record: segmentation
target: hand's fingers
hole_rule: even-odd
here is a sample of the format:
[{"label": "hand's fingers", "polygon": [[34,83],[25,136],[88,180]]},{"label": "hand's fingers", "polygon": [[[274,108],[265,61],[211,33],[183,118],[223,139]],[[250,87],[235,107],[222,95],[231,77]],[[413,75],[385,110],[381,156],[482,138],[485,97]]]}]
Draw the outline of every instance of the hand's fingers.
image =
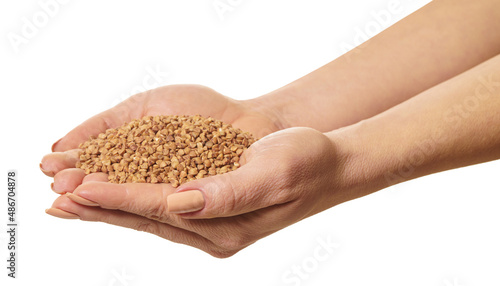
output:
[{"label": "hand's fingers", "polygon": [[104,182],[108,182],[108,175],[104,173],[92,173],[86,176],[85,173],[82,169],[76,168],[68,168],[70,169],[65,169],[57,173],[54,177],[54,182],[51,186],[52,190],[57,193],[61,194],[69,192],[73,192],[77,187],[83,183],[93,181]]},{"label": "hand's fingers", "polygon": [[[195,226],[196,232],[180,228],[118,210],[109,210],[84,206],[70,200],[65,196],[60,196],[46,212],[57,217],[69,219],[78,218],[89,221],[98,221],[152,233],[172,241],[196,247],[216,257],[226,257],[230,256],[259,239],[272,233],[297,220],[284,207],[276,206],[260,210],[255,213],[250,213],[240,217],[236,217],[229,220],[183,220],[188,224]],[[266,223],[262,224],[262,217],[266,218]]]},{"label": "hand's fingers", "polygon": [[104,209],[119,210],[126,212],[131,213],[187,230],[195,232],[203,236],[212,241],[220,241],[226,239],[228,229],[237,233],[241,223],[235,220],[231,221],[213,221],[208,222],[205,220],[185,220],[177,215],[168,213],[167,206],[166,197],[170,194],[174,193],[175,189],[167,184],[149,184],[141,183],[119,184],[96,182],[88,182],[77,187],[72,194],[67,194],[69,199],[84,206],[99,206]]},{"label": "hand's fingers", "polygon": [[170,194],[174,193],[175,189],[170,184],[155,184],[137,183],[117,184],[93,181],[95,182],[87,182],[79,186],[74,190],[73,194],[97,204],[102,208],[109,209],[116,209],[135,214],[159,221],[170,223],[175,223],[174,220],[179,220],[177,216],[170,214],[166,211],[167,207],[166,197]]},{"label": "hand's fingers", "polygon": [[176,193],[169,196],[167,200],[168,202],[168,212],[182,214],[182,218],[207,218],[235,216],[271,206],[288,202],[295,198],[287,192],[286,182],[280,178],[280,174],[273,174],[273,169],[266,165],[254,160],[234,171],[225,174],[193,181],[181,186]]},{"label": "hand's fingers", "polygon": [[[62,218],[68,218],[72,214],[77,215],[81,220],[88,221],[97,221],[151,233],[174,242],[185,244],[198,248],[215,256],[224,252],[217,246],[207,239],[199,235],[189,231],[181,229],[153,220],[133,214],[116,210],[109,210],[98,208],[83,206],[72,201],[65,196],[62,196],[55,200],[50,210],[60,210],[64,211],[63,216],[68,216]],[[57,215],[57,211],[48,211],[49,214],[54,213]]]},{"label": "hand's fingers", "polygon": [[53,191],[57,193],[62,194],[68,192],[72,192],[77,186],[81,184],[85,176],[85,172],[81,169],[73,168],[65,169],[57,173],[54,177],[54,182],[51,186]]},{"label": "hand's fingers", "polygon": [[108,174],[100,172],[96,173],[93,173],[86,175],[83,179],[82,183],[91,182],[91,181],[102,182],[108,182]]},{"label": "hand's fingers", "polygon": [[79,155],[80,149],[74,149],[63,152],[56,152],[45,155],[42,159],[40,166],[41,171],[48,176],[52,177],[56,174],[62,170],[70,168],[75,168],[76,163],[79,159]]},{"label": "hand's fingers", "polygon": [[138,94],[121,103],[116,106],[90,118],[75,128],[62,138],[52,145],[52,151],[64,151],[76,148],[78,148],[79,144],[87,140],[92,136],[96,136],[110,128],[115,128],[120,126],[126,122],[130,121],[135,118],[138,118],[142,116],[142,98],[141,94]]},{"label": "hand's fingers", "polygon": [[[89,182],[76,189],[73,194],[68,193],[57,200],[53,207],[61,209],[71,214],[76,214],[86,220],[96,220],[127,227],[137,229],[136,225],[145,224],[142,228],[171,240],[176,239],[166,233],[159,233],[158,228],[168,226],[178,232],[183,231],[194,233],[203,239],[203,245],[196,245],[193,241],[185,242],[186,237],[179,238],[178,242],[195,246],[217,257],[226,257],[235,253],[258,239],[279,229],[277,225],[285,222],[289,224],[287,218],[291,215],[280,215],[287,210],[271,210],[273,207],[258,211],[266,211],[274,213],[275,217],[260,213],[252,213],[226,220],[186,220],[176,215],[165,214],[165,208],[164,201],[160,197],[173,192],[173,188],[166,184],[170,190],[166,191],[159,185],[155,188],[149,188],[157,185],[143,184],[124,184],[120,185],[108,183]],[[107,214],[93,218],[88,213],[99,214]],[[74,204],[66,204],[62,205],[58,202],[67,202],[68,198]],[[80,211],[75,205],[80,205],[84,208],[85,212]],[[264,226],[260,217],[267,217]],[[96,209],[95,213],[90,209]],[[160,195],[162,191],[166,193]],[[102,204],[100,209],[98,204]]]},{"label": "hand's fingers", "polygon": [[50,209],[46,209],[45,212],[50,215],[60,218],[67,219],[79,219],[79,216],[75,214],[70,213],[59,209],[53,208],[48,208]]},{"label": "hand's fingers", "polygon": [[215,244],[209,240],[195,233],[182,229],[177,228],[163,223],[133,214],[116,210],[110,210],[88,207],[80,205],[70,200],[64,196],[60,196],[54,203],[52,207],[48,213],[53,213],[58,214],[58,210],[63,210],[61,218],[79,218],[85,221],[97,221],[151,233],[174,242],[189,245],[197,248],[217,257],[227,257],[235,253],[237,250],[228,250]]}]

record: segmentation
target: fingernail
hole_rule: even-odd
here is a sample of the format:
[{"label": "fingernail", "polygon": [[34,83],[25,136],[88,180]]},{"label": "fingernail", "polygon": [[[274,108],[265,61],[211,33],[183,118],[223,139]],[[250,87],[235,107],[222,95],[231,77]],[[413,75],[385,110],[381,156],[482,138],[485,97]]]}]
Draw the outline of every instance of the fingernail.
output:
[{"label": "fingernail", "polygon": [[61,194],[61,195],[66,193],[66,191],[57,189],[56,187],[55,189],[55,183],[51,183],[51,188],[55,193],[60,194]]},{"label": "fingernail", "polygon": [[97,203],[84,198],[72,193],[66,193],[66,196],[73,201],[79,204],[87,206],[99,206],[99,204]]},{"label": "fingernail", "polygon": [[46,175],[50,177],[53,177],[54,175],[55,174],[51,171],[48,171],[44,169],[43,170],[42,163],[40,163],[39,166],[41,171]]},{"label": "fingernail", "polygon": [[46,213],[55,217],[66,219],[79,219],[80,217],[78,215],[71,213],[55,208],[50,208],[45,210]]},{"label": "fingernail", "polygon": [[62,138],[58,140],[51,146],[51,151],[54,152],[55,152],[55,147],[62,139]]},{"label": "fingernail", "polygon": [[205,202],[202,192],[195,190],[191,190],[172,194],[167,197],[167,201],[168,211],[171,213],[175,213],[179,214],[192,212],[200,210],[204,208]]}]

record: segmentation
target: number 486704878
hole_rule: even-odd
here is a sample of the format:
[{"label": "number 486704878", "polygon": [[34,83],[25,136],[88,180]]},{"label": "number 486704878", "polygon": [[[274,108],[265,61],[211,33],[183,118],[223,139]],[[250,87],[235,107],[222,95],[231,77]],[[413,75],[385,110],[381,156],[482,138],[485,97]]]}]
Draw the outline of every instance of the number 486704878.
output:
[{"label": "number 486704878", "polygon": [[8,211],[9,221],[14,222],[15,220],[14,215],[15,217],[15,208],[16,204],[15,200],[16,192],[16,187],[15,172],[8,172]]}]

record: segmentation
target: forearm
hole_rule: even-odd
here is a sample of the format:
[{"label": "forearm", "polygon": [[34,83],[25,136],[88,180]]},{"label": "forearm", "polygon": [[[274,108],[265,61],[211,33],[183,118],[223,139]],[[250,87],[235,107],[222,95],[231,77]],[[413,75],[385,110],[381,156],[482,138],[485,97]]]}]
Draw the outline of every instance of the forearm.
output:
[{"label": "forearm", "polygon": [[326,131],[349,125],[370,117],[390,108],[425,90],[462,72],[492,57],[500,52],[500,38],[496,36],[500,30],[500,1],[492,0],[467,1],[462,0],[436,0],[349,52],[317,70],[286,86],[254,100],[250,101],[266,112],[275,114],[278,121],[283,122],[284,127],[305,126]]},{"label": "forearm", "polygon": [[411,99],[376,116],[348,127],[327,133],[336,145],[340,154],[345,154],[345,168],[343,172],[343,185],[347,191],[336,203],[362,196],[403,181],[446,170],[493,160],[500,158],[500,55],[460,75],[426,91]]}]

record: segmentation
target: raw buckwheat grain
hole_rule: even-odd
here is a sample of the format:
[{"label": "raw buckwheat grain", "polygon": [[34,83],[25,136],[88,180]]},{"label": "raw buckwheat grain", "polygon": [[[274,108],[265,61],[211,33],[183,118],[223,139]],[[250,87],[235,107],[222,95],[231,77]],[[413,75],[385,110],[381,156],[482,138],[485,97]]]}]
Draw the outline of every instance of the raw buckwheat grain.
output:
[{"label": "raw buckwheat grain", "polygon": [[118,128],[106,130],[95,138],[91,138],[79,146],[82,150],[76,167],[85,170],[86,174],[101,172],[107,173],[109,181],[115,183],[129,183],[133,182],[154,183],[169,183],[174,187],[193,180],[209,176],[225,173],[236,169],[240,166],[239,159],[244,150],[256,141],[250,133],[244,132],[220,121],[212,118],[197,116],[149,116],[131,121]]}]

